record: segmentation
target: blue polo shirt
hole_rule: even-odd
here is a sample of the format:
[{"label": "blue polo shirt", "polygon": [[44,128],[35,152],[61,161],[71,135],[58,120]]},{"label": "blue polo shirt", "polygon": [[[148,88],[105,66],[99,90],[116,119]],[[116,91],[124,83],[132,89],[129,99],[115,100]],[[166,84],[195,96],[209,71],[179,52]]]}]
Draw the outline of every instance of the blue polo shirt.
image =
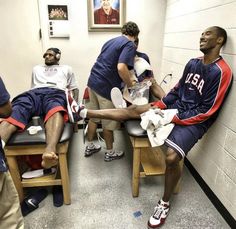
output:
[{"label": "blue polo shirt", "polygon": [[121,90],[121,84],[122,80],[118,74],[117,63],[123,63],[128,66],[129,70],[133,69],[134,63],[134,58],[136,54],[136,47],[133,42],[129,40],[126,36],[120,36],[107,41],[103,46],[101,52],[91,70],[87,85],[90,88],[98,94],[107,99],[111,100],[110,94],[112,87],[117,87]]},{"label": "blue polo shirt", "polygon": [[[0,76],[0,106],[1,106],[8,102],[10,98],[10,96],[7,90],[6,89],[4,84]],[[4,151],[2,147],[1,138],[0,139],[0,172],[5,172],[7,171],[7,167],[5,161]]]}]

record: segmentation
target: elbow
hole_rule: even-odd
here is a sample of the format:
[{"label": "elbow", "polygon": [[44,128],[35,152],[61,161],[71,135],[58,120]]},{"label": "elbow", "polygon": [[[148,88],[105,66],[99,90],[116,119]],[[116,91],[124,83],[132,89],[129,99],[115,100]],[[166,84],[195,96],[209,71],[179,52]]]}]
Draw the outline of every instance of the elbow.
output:
[{"label": "elbow", "polygon": [[118,63],[117,66],[117,68],[119,75],[122,75],[125,70],[126,68],[127,70],[127,66],[123,63]]},{"label": "elbow", "polygon": [[7,103],[0,108],[0,117],[2,118],[6,118],[10,116],[12,112],[12,107],[10,102]]}]

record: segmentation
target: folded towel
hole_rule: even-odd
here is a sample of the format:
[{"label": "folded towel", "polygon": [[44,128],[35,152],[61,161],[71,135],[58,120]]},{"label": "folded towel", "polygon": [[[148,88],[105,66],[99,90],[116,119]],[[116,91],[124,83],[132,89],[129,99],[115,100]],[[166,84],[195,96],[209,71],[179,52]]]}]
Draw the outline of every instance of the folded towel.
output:
[{"label": "folded towel", "polygon": [[141,115],[141,124],[140,122],[141,127],[145,130],[147,130],[148,137],[152,147],[163,145],[165,141],[174,127],[174,124],[172,123],[171,122],[174,116],[177,112],[177,109],[169,109],[165,110],[155,109],[150,109],[150,110],[142,114]]}]

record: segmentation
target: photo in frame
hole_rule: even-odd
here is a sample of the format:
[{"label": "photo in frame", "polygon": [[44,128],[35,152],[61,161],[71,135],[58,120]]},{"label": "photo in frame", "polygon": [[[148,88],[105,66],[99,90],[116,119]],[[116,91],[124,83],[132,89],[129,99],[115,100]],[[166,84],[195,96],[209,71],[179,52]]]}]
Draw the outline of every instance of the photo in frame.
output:
[{"label": "photo in frame", "polygon": [[48,10],[48,14],[49,30],[49,37],[60,37],[69,38],[70,34],[70,29],[68,17],[68,6],[66,5],[49,5],[47,6]]},{"label": "photo in frame", "polygon": [[120,31],[120,30],[125,22],[125,13],[126,9],[125,0],[87,0],[88,18],[88,30],[91,31]]}]

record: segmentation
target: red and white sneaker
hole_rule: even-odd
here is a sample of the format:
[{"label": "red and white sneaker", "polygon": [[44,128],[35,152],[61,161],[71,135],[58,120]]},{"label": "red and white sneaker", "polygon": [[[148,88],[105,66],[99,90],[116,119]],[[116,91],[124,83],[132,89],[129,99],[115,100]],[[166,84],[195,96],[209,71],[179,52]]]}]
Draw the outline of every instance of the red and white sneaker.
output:
[{"label": "red and white sneaker", "polygon": [[[78,104],[75,100],[70,92],[66,91],[67,107],[67,109],[69,120],[71,123],[74,123],[83,119],[87,117],[85,117],[81,116],[81,113],[79,113],[83,110],[85,110],[85,108],[84,104]],[[86,112],[84,112],[85,114],[86,116]]]},{"label": "red and white sneaker", "polygon": [[151,229],[155,229],[159,227],[163,224],[164,224],[166,218],[167,218],[169,210],[170,210],[170,205],[168,204],[163,203],[163,202],[164,201],[160,200],[154,210],[154,212],[152,216],[150,218],[148,222],[148,228]]}]

